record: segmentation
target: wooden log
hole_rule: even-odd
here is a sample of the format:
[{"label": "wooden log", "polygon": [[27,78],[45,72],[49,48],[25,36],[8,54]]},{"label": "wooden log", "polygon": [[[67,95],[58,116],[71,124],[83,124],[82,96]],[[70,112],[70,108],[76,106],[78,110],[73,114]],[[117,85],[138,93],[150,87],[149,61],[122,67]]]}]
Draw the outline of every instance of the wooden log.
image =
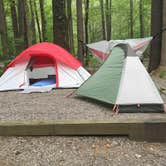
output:
[{"label": "wooden log", "polygon": [[88,120],[80,121],[61,121],[39,122],[13,122],[3,122],[5,123],[0,122],[0,135],[3,136],[51,136],[55,135],[72,136],[77,135],[75,136],[92,135],[101,135],[106,136],[104,135],[121,136],[129,136],[130,139],[138,141],[159,142],[166,142],[166,131],[165,133],[166,125],[166,117],[159,119],[133,119],[135,120],[130,119],[122,120],[114,119],[110,121],[109,120],[105,121],[92,121]]}]

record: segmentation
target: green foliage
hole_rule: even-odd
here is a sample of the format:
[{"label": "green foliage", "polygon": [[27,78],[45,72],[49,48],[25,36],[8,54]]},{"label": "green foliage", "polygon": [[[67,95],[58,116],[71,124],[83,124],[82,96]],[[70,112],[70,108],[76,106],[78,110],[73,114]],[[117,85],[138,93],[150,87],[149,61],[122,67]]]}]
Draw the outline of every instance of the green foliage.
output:
[{"label": "green foliage", "polygon": [[53,18],[52,14],[52,10],[50,10],[52,7],[52,1],[48,1],[47,4],[46,2],[44,7],[46,8],[44,8],[46,15],[46,21],[47,25],[46,28],[47,34],[46,34],[48,42],[49,41],[53,41],[53,34],[52,36],[53,32],[53,25],[52,16]]},{"label": "green foliage", "polygon": [[3,74],[5,67],[9,64],[11,60],[3,60],[0,64],[0,76]]},{"label": "green foliage", "polygon": [[3,73],[3,70],[4,69],[0,68],[0,77]]},{"label": "green foliage", "polygon": [[5,67],[12,61],[9,59],[4,61],[3,62],[4,67]]},{"label": "green foliage", "polygon": [[159,77],[164,79],[165,77],[166,79],[166,70],[165,72],[164,70],[160,72]]},{"label": "green foliage", "polygon": [[13,34],[12,23],[11,19],[11,15],[10,11],[11,13],[10,9],[9,0],[3,2],[6,2],[4,3],[5,5],[6,16],[7,26],[8,36],[9,46],[10,50],[9,48],[9,54],[13,53],[15,50],[14,42],[13,37],[14,39]]},{"label": "green foliage", "polygon": [[[129,4],[129,0],[112,0],[112,9],[111,7],[112,22],[111,27],[112,25],[112,38],[115,39],[121,39],[128,38],[130,37],[129,32],[129,11],[130,7]],[[102,33],[101,16],[100,1],[98,0],[90,0],[89,7],[89,43],[97,41],[102,40]],[[15,57],[17,52],[16,47],[14,40],[12,25],[10,6],[10,0],[4,0],[8,32],[8,36],[10,52],[10,57]],[[46,28],[47,34],[46,32],[47,40],[50,42],[54,41],[53,40],[53,33],[52,4],[52,0],[45,0],[44,7],[45,14],[47,23]],[[149,36],[150,34],[151,6],[151,0],[145,0],[143,6],[144,10],[143,11],[145,36]],[[139,11],[139,0],[134,0],[134,36],[135,38],[140,37],[140,32]],[[76,0],[72,0],[72,10],[73,26],[74,40],[75,54],[77,51],[77,27],[76,6]],[[37,0],[36,1],[38,14],[40,23],[41,23],[41,18],[39,5],[39,1]],[[0,59],[4,59],[2,58],[6,55],[2,55],[2,50],[1,41],[0,44]],[[37,42],[39,42],[38,30],[37,29],[37,23],[36,26],[36,30]],[[27,12],[29,18],[29,20],[31,16],[30,13],[30,8]],[[17,42],[15,43],[20,43],[19,41],[22,41],[22,38],[19,38]],[[93,62],[93,58],[92,57],[92,61],[90,57],[90,62],[95,64],[95,62]],[[84,8],[85,10],[84,2],[83,4],[83,12],[85,13]],[[28,7],[29,9],[29,0],[27,0]]]},{"label": "green foliage", "polygon": [[96,68],[96,69],[103,63],[99,61],[98,62],[97,58],[95,58],[92,54],[90,57],[89,55],[88,66],[92,68]]}]

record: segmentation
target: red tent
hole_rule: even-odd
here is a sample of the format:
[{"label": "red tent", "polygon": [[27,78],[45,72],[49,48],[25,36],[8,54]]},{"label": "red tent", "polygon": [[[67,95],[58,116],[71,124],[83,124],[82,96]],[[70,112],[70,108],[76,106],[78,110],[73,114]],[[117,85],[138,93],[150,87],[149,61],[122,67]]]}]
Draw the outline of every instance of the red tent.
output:
[{"label": "red tent", "polygon": [[60,62],[72,68],[72,69],[76,69],[80,67],[81,65],[81,63],[71,54],[61,47],[55,44],[46,42],[42,42],[44,43],[39,43],[31,46],[18,55],[15,59],[11,61],[7,67],[8,68],[13,66],[16,64],[27,61],[32,57],[39,57],[35,63],[35,67],[46,66],[51,66],[55,64],[57,63],[55,62]]},{"label": "red tent", "polygon": [[79,87],[90,75],[82,66],[80,62],[71,54],[67,51],[61,47],[52,43],[44,42],[43,43],[39,43],[29,47],[29,48],[25,50],[21,53],[13,60],[8,64],[5,72],[1,78],[0,79],[0,90],[25,89],[35,85],[34,82],[52,78],[54,79],[53,86],[56,87],[66,88],[69,87]]}]

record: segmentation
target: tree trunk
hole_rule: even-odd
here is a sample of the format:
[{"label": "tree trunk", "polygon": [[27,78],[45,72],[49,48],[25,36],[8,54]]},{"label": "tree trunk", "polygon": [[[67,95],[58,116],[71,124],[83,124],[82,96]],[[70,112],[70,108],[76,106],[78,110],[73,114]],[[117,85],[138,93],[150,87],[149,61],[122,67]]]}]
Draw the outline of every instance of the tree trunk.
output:
[{"label": "tree trunk", "polygon": [[19,32],[18,27],[17,13],[16,10],[16,4],[15,0],[11,0],[10,3],[11,15],[12,21],[12,25],[14,36],[14,37],[17,41],[18,35],[18,30]]},{"label": "tree trunk", "polygon": [[20,47],[19,37],[19,33],[18,20],[16,6],[16,1],[15,0],[11,0],[10,3],[11,15],[12,23],[12,27],[14,35],[15,49],[15,53],[18,54],[20,49],[19,47]]},{"label": "tree trunk", "polygon": [[83,46],[84,42],[83,23],[82,7],[82,0],[78,0],[76,1],[77,17],[77,32],[78,48],[78,58],[83,64],[84,62],[84,44]]},{"label": "tree trunk", "polygon": [[72,4],[72,0],[68,0],[68,10],[69,24],[69,29],[70,43],[70,50],[74,55],[74,41],[73,28],[73,24],[72,20],[73,22],[72,15],[72,6],[71,8]]},{"label": "tree trunk", "polygon": [[26,0],[18,0],[18,16],[19,32],[19,37],[20,39],[18,40],[22,40],[20,42],[20,46],[21,50],[22,50],[28,47],[29,45],[29,36],[28,29],[29,31],[28,26],[27,11],[27,7]]},{"label": "tree trunk", "polygon": [[46,38],[46,22],[44,10],[44,1],[43,0],[39,0],[40,4],[40,8],[41,18],[42,32],[42,36],[43,40],[44,41],[48,40]]},{"label": "tree trunk", "polygon": [[106,26],[107,36],[107,40],[110,40],[111,38],[111,7],[112,3],[111,0],[106,0]]},{"label": "tree trunk", "polygon": [[34,0],[34,9],[35,15],[37,26],[38,31],[39,41],[42,42],[41,32],[39,19],[37,7],[36,2],[36,0]]},{"label": "tree trunk", "polygon": [[[162,43],[161,56],[161,60],[160,64],[161,66],[165,66],[166,68],[166,31],[163,31],[162,36]],[[165,28],[166,28],[166,1],[165,0],[163,1],[163,5],[162,20],[162,25],[163,23],[162,27]]]},{"label": "tree trunk", "polygon": [[29,10],[28,1],[26,0],[24,0],[24,6],[25,10],[24,19],[25,28],[24,35],[24,39],[26,43],[26,48],[30,46],[31,44],[30,32],[32,27],[31,26],[29,20],[30,20],[29,15],[30,15]]},{"label": "tree trunk", "polygon": [[66,36],[67,40],[68,50],[72,53],[74,54],[74,43],[73,34],[73,30],[72,15],[72,10],[71,8],[72,0],[68,0],[67,2],[66,0],[66,7],[67,11],[66,16],[66,24],[67,28],[66,26],[67,30],[66,29],[67,33]]},{"label": "tree trunk", "polygon": [[31,16],[31,27],[32,31],[31,29],[32,44],[36,43],[36,33],[35,22],[35,18],[33,5],[32,0],[29,1],[30,6]]},{"label": "tree trunk", "polygon": [[140,0],[139,6],[140,20],[140,37],[144,37],[144,23],[143,14],[144,16],[143,11],[144,13],[143,4],[143,0]]},{"label": "tree trunk", "polygon": [[[159,1],[153,0],[152,0],[151,15],[151,35],[153,36],[160,32],[162,27],[162,0],[157,0]],[[160,64],[161,56],[161,44],[162,36],[161,34],[153,40],[151,46],[150,56],[150,60],[148,70],[150,73],[153,70],[157,69]]]},{"label": "tree trunk", "polygon": [[106,37],[106,33],[105,22],[104,7],[104,3],[103,0],[100,0],[100,3],[101,15],[102,29],[103,38],[105,41]]},{"label": "tree trunk", "polygon": [[134,35],[133,24],[133,0],[130,0],[130,36],[132,39]]},{"label": "tree trunk", "polygon": [[63,0],[52,0],[53,12],[53,29],[54,43],[58,44],[59,45],[64,48],[66,48],[66,40],[65,42],[66,36],[65,37],[66,33],[66,24],[65,7],[65,1]]},{"label": "tree trunk", "polygon": [[[89,14],[89,0],[86,0],[85,3],[85,43],[88,44],[89,40],[89,39],[88,36],[89,38],[88,33],[88,28]],[[88,56],[88,50],[85,44],[85,49],[86,57]],[[89,58],[86,58],[86,64],[87,64],[87,59]]]},{"label": "tree trunk", "polygon": [[0,32],[2,47],[2,52],[5,59],[7,57],[8,59],[8,50],[9,52],[8,44],[7,29],[6,17],[5,15],[4,4],[3,0],[1,0],[0,3]]}]

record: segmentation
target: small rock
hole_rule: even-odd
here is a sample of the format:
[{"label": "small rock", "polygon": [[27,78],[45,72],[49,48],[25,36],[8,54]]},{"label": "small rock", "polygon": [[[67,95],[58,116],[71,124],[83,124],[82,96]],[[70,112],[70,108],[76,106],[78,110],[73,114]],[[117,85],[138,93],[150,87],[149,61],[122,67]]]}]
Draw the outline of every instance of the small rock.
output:
[{"label": "small rock", "polygon": [[110,148],[111,147],[110,144],[106,144],[105,146],[106,148]]},{"label": "small rock", "polygon": [[16,155],[18,155],[22,153],[20,151],[16,151],[15,154]]},{"label": "small rock", "polygon": [[126,157],[129,157],[129,155],[127,154],[123,155]]},{"label": "small rock", "polygon": [[117,146],[118,144],[118,142],[116,141],[112,141],[111,145],[113,146]]},{"label": "small rock", "polygon": [[64,158],[61,158],[59,161],[59,163],[61,163],[65,161]]},{"label": "small rock", "polygon": [[135,154],[136,159],[137,158],[140,158],[143,157],[139,154]]},{"label": "small rock", "polygon": [[154,150],[151,146],[150,149],[151,151],[155,151]]}]

